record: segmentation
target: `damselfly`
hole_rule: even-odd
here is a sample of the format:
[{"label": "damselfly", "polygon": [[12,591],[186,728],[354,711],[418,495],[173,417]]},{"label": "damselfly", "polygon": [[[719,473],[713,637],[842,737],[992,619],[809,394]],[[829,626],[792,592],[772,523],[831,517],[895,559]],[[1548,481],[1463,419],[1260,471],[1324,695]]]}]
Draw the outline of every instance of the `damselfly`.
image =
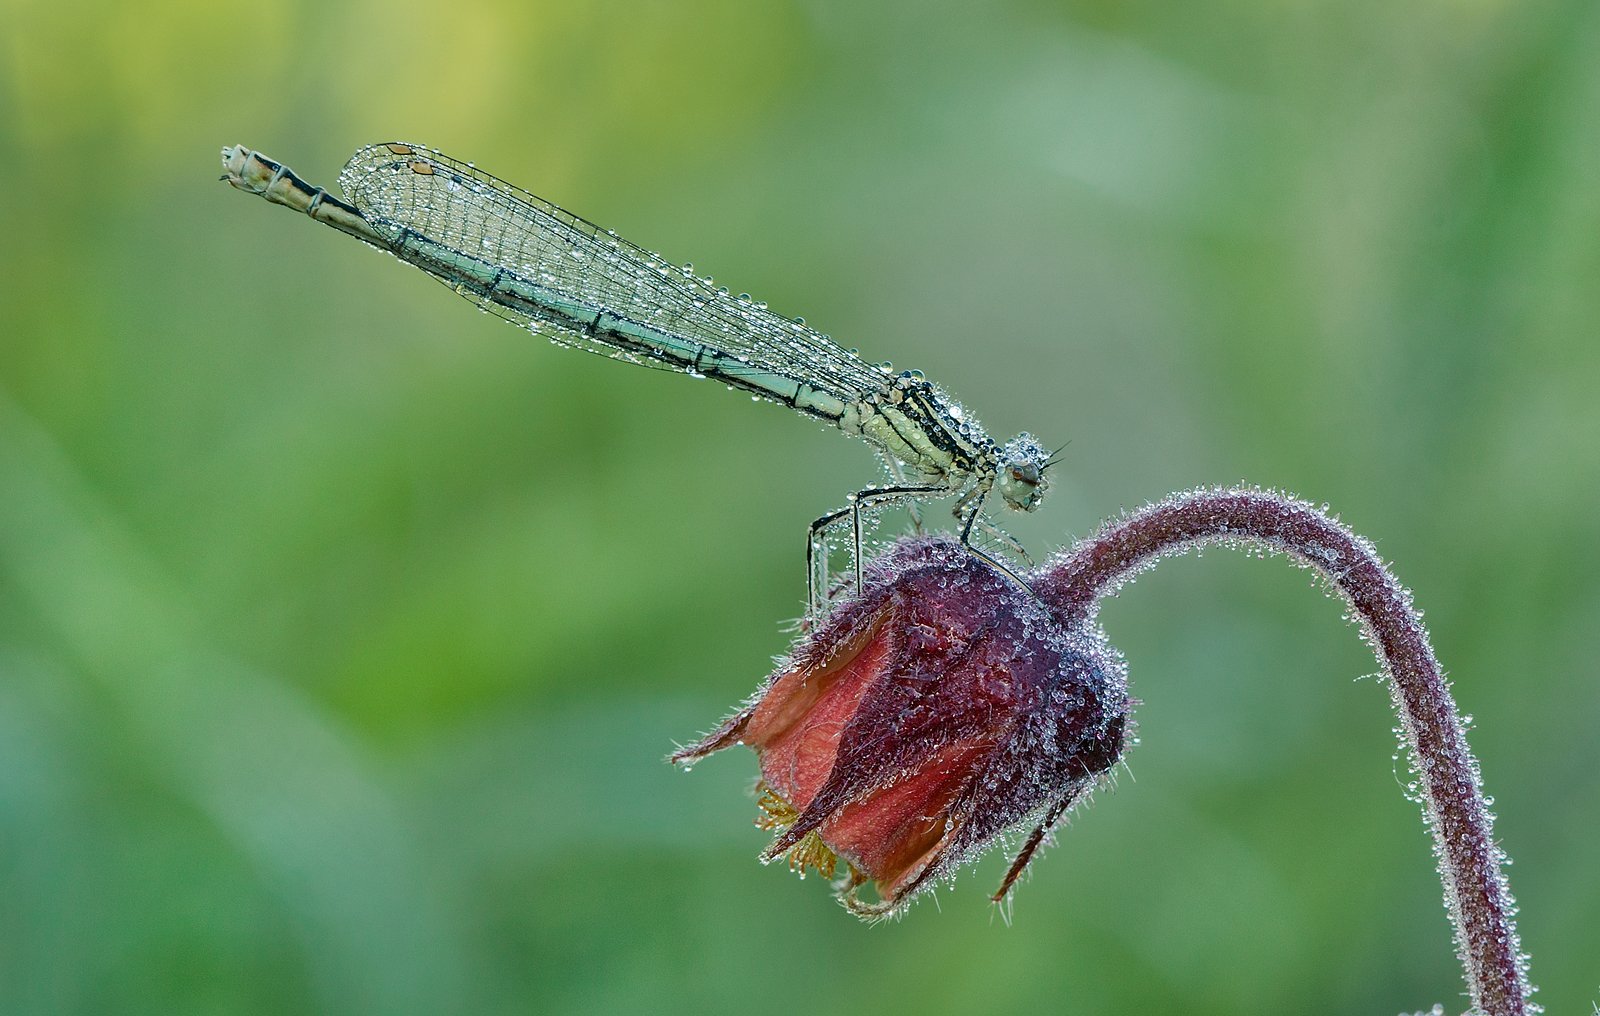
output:
[{"label": "damselfly", "polygon": [[981,515],[985,500],[995,490],[1010,509],[1032,512],[1046,491],[1050,454],[1027,432],[999,447],[963,408],[916,370],[896,373],[886,364],[872,364],[803,324],[743,295],[733,296],[686,265],[679,266],[472,166],[416,144],[386,143],[361,148],[337,178],[347,202],[305,182],[285,166],[240,145],[222,149],[223,179],[238,188],[307,214],[424,270],[482,308],[558,343],[637,364],[713,379],[830,424],[873,445],[887,465],[891,482],[855,491],[845,507],[822,516],[809,527],[806,550],[808,607],[816,612],[828,581],[827,530],[847,517],[851,520],[856,586],[861,582],[863,513],[882,505],[953,495],[961,540],[971,551],[999,564],[972,544],[974,529],[994,535],[1019,552],[1020,546]]}]

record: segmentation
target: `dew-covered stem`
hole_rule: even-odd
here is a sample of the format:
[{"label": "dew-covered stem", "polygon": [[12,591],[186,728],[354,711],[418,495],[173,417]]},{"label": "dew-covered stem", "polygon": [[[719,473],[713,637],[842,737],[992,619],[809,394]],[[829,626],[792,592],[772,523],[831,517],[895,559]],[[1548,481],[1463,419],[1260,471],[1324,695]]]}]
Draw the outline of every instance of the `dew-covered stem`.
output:
[{"label": "dew-covered stem", "polygon": [[1069,622],[1091,620],[1101,601],[1162,557],[1213,544],[1281,552],[1319,571],[1349,604],[1383,665],[1409,751],[1427,826],[1431,830],[1457,946],[1475,1011],[1497,1016],[1536,1012],[1514,922],[1515,908],[1502,867],[1506,857],[1492,838],[1492,818],[1482,794],[1477,763],[1469,749],[1453,698],[1409,593],[1394,579],[1370,543],[1312,505],[1276,493],[1252,489],[1212,489],[1178,494],[1104,526],[1099,532],[1052,560],[1034,581],[1034,592]]}]

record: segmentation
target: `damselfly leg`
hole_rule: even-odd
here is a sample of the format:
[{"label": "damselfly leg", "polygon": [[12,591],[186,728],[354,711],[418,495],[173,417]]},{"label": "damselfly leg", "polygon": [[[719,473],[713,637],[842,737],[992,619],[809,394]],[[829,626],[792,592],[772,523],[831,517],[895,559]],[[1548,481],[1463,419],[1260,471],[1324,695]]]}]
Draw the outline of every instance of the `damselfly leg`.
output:
[{"label": "damselfly leg", "polygon": [[[909,502],[906,506],[913,514],[917,532],[921,533],[919,498],[950,493],[947,487],[936,485],[893,485],[863,489],[850,496],[850,504],[818,518],[809,526],[806,549],[807,617],[821,616],[831,593],[831,573],[827,565],[828,531],[846,518],[850,517],[855,590],[862,589],[865,537],[862,517],[869,515],[875,502]],[[982,512],[983,494],[975,487],[958,500],[951,510],[957,520],[960,540],[970,553],[996,568],[1025,588],[1028,584],[1013,569],[971,541],[974,530],[990,537],[1030,567],[1034,561],[1018,540],[989,520]]]},{"label": "damselfly leg", "polygon": [[[851,495],[849,505],[818,518],[809,526],[806,553],[807,589],[807,612],[812,618],[821,614],[830,574],[827,565],[826,531],[848,516],[852,521],[852,543],[856,589],[860,590],[862,582],[863,548],[862,514],[875,502],[891,502],[946,493],[948,488],[938,485],[897,485],[863,489]],[[823,595],[819,595],[817,550],[821,547],[821,588]]]}]

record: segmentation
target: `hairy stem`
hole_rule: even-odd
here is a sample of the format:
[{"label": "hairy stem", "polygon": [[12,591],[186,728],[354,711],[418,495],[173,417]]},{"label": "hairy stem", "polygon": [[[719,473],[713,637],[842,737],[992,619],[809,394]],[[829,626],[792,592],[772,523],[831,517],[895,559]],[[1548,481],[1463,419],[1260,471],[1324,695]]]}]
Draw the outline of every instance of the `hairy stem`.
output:
[{"label": "hairy stem", "polygon": [[1097,611],[1099,602],[1160,558],[1212,543],[1279,551],[1321,572],[1353,609],[1384,668],[1418,778],[1425,821],[1432,834],[1457,946],[1475,1010],[1494,1016],[1536,1012],[1514,922],[1515,907],[1502,870],[1504,855],[1492,838],[1492,818],[1483,800],[1477,763],[1469,750],[1453,698],[1409,594],[1390,573],[1369,543],[1312,505],[1275,493],[1252,489],[1218,489],[1178,494],[1113,523],[1050,562],[1033,583],[1036,594],[1070,621],[1088,621]]}]

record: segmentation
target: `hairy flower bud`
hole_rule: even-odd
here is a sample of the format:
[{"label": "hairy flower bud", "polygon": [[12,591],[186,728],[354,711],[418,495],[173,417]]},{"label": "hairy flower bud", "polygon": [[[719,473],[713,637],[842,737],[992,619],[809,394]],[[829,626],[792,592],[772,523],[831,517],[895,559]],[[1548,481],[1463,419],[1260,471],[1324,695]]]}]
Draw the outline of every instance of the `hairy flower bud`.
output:
[{"label": "hairy flower bud", "polygon": [[[733,744],[749,744],[760,758],[762,826],[778,832],[762,860],[787,857],[792,868],[814,867],[830,878],[840,857],[849,867],[838,886],[845,906],[864,917],[893,913],[1006,831],[1031,818],[1035,824],[994,899],[1003,898],[1055,821],[1097,783],[1123,754],[1130,701],[1121,664],[1095,628],[1082,623],[1070,628],[1017,581],[943,536],[902,539],[868,566],[861,595],[839,605],[794,650],[750,703],[697,744],[677,752],[671,760],[687,764]],[[873,883],[877,900],[860,899],[859,888]]]}]

